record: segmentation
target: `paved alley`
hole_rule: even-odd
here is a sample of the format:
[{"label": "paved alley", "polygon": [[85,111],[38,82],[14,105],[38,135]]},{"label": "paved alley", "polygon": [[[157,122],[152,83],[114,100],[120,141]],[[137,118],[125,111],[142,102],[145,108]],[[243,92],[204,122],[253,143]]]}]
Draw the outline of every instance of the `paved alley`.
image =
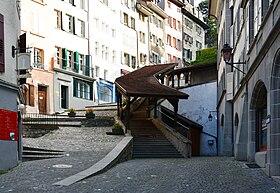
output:
[{"label": "paved alley", "polygon": [[[23,193],[47,192],[56,193],[85,193],[98,192],[149,193],[167,193],[188,192],[201,193],[205,192],[222,193],[234,192],[239,193],[280,193],[280,185],[264,174],[261,169],[248,168],[244,162],[235,161],[231,158],[227,157],[194,157],[190,159],[135,159],[119,164],[103,174],[91,177],[69,186],[54,186],[52,184],[70,175],[72,175],[94,164],[110,151],[121,139],[121,137],[104,135],[104,130],[109,130],[109,128],[101,129],[96,128],[87,131],[80,128],[72,128],[64,130],[58,130],[55,137],[53,134],[47,135],[40,139],[29,139],[24,142],[29,145],[37,140],[38,146],[51,146],[63,149],[69,154],[62,158],[25,162],[21,164],[8,173],[0,175],[0,193],[10,192]],[[76,135],[81,132],[85,132],[87,135]],[[68,136],[68,139],[58,139],[60,138]],[[95,135],[88,135],[93,131]],[[84,136],[84,140],[77,137]]]}]

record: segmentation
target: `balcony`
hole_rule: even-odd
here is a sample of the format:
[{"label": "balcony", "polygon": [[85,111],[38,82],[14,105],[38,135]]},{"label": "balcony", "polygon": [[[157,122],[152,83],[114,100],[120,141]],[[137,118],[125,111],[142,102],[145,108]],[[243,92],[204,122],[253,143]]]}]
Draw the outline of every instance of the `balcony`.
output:
[{"label": "balcony", "polygon": [[94,78],[94,68],[93,68],[88,65],[82,65],[77,62],[71,61],[67,61],[66,59],[60,58],[55,58],[55,65],[54,63],[55,68],[63,70],[69,72],[74,73],[85,76],[92,78]]}]

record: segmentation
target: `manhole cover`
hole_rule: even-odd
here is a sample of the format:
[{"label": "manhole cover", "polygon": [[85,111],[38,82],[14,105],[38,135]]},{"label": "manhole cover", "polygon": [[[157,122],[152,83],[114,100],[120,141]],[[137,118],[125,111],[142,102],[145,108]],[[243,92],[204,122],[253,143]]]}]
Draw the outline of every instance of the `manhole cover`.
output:
[{"label": "manhole cover", "polygon": [[249,168],[260,168],[257,164],[253,163],[248,164],[250,163],[246,164],[248,167]]},{"label": "manhole cover", "polygon": [[72,168],[72,165],[60,164],[56,164],[58,165],[54,165],[51,167],[58,168]]}]

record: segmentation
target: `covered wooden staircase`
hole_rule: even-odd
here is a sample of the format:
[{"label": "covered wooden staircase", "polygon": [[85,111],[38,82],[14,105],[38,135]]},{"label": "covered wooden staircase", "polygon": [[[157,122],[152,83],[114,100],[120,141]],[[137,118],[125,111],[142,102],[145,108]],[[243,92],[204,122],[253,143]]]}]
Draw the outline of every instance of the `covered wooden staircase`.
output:
[{"label": "covered wooden staircase", "polygon": [[133,112],[131,116],[130,122],[130,126],[131,134],[133,137],[133,158],[183,158],[182,154],[170,143],[162,133],[152,122],[150,118],[148,118],[147,111],[146,109],[148,108],[147,101],[140,105],[140,108]]}]

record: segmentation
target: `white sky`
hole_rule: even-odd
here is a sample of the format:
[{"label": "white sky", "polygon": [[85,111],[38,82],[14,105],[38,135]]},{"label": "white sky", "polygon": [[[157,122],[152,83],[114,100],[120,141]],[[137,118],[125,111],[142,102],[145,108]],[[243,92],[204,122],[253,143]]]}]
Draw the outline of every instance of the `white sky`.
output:
[{"label": "white sky", "polygon": [[196,6],[203,0],[194,0],[194,2],[195,6]]}]

